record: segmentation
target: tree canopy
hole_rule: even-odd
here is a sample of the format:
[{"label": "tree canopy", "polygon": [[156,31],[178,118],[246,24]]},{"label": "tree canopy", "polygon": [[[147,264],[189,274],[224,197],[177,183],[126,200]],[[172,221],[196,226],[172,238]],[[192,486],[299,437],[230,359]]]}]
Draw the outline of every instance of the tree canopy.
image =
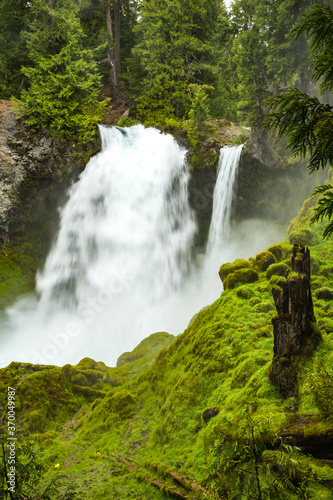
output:
[{"label": "tree canopy", "polygon": [[[307,92],[310,80],[308,43],[305,36],[307,28],[299,33],[296,41],[289,37],[290,30],[301,14],[309,8],[312,0],[277,0],[270,2],[263,0],[234,0],[229,11],[221,0],[49,0],[0,0],[0,99],[19,99],[31,126],[46,126],[59,135],[78,134],[79,141],[86,140],[93,135],[93,122],[100,119],[103,107],[100,103],[106,96],[111,97],[111,105],[116,109],[125,94],[132,102],[131,115],[148,125],[160,126],[185,120],[193,124],[194,108],[198,109],[200,96],[204,96],[205,115],[214,118],[225,118],[247,126],[259,126],[265,116],[265,99],[293,85],[301,91]],[[74,109],[78,111],[76,122],[82,121],[81,133],[68,117],[72,117]],[[59,117],[52,122],[51,113],[56,113]],[[84,113],[92,119],[83,120]],[[72,110],[66,115],[65,107]],[[86,73],[86,86],[82,83]],[[327,60],[331,57],[327,48]],[[64,112],[60,120],[60,108]],[[62,85],[67,89],[61,92]]]},{"label": "tree canopy", "polygon": [[[284,135],[288,136],[288,144],[293,154],[305,157],[309,156],[309,168],[312,172],[333,165],[333,107],[328,103],[321,102],[320,98],[311,96],[294,87],[293,87],[269,99],[268,104],[269,115],[267,121],[267,125],[270,129],[278,131],[280,136]],[[305,33],[310,39],[313,73],[312,78],[313,82],[319,82],[320,96],[325,98],[325,93],[333,90],[333,11],[329,6],[315,5],[302,16],[293,29],[293,34],[298,37]],[[330,183],[315,188],[315,194],[324,194],[315,210],[313,221],[321,220],[327,217],[330,221],[333,217],[333,187]],[[323,237],[333,234],[333,221],[326,226]]]}]

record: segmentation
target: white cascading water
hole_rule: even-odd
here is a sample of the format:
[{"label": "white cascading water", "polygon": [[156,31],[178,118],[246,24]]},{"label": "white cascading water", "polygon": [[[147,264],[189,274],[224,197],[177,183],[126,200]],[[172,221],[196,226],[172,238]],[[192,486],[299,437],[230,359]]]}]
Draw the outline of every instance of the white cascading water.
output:
[{"label": "white cascading water", "polygon": [[130,128],[101,127],[102,151],[91,159],[79,180],[70,190],[68,202],[62,210],[59,234],[46,262],[44,270],[37,277],[38,304],[33,306],[24,302],[8,310],[7,329],[2,348],[1,365],[13,360],[59,364],[78,362],[85,355],[113,365],[121,353],[136,346],[142,339],[155,331],[169,331],[180,334],[178,313],[165,307],[181,287],[190,270],[196,223],[188,202],[187,186],[189,175],[185,162],[186,151],[180,148],[172,136],[161,134],[158,130],[138,125]]},{"label": "white cascading water", "polygon": [[206,253],[202,258],[200,269],[193,268],[193,243],[196,227],[194,216],[189,206],[187,188],[189,175],[185,162],[186,151],[180,148],[171,136],[162,134],[156,129],[135,126],[130,128],[101,127],[102,151],[91,159],[79,180],[69,191],[69,200],[61,212],[61,222],[58,237],[47,259],[43,272],[38,274],[36,287],[39,298],[23,299],[6,311],[6,316],[1,320],[0,343],[1,347],[0,366],[7,366],[12,360],[43,364],[74,364],[87,356],[114,366],[119,355],[134,348],[141,340],[156,331],[166,331],[173,334],[182,333],[192,316],[219,296],[223,288],[218,276],[219,265],[237,258],[248,258],[283,236],[260,225],[260,221],[251,221],[231,234],[230,218],[234,184],[242,146],[224,147],[221,152],[213,203],[213,212]]},{"label": "white cascading water", "polygon": [[220,151],[219,162],[217,172],[217,178],[213,195],[213,206],[210,227],[208,237],[206,253],[203,264],[203,276],[215,276],[215,280],[211,279],[207,293],[218,295],[221,290],[221,282],[217,274],[220,267],[223,263],[234,260],[245,255],[239,255],[239,241],[236,246],[232,244],[231,231],[231,213],[235,181],[243,145],[225,146]]},{"label": "white cascading water", "polygon": [[74,308],[93,297],[121,274],[131,280],[131,289],[141,295],[145,294],[149,301],[156,301],[181,285],[190,265],[192,245],[195,228],[194,218],[188,204],[187,186],[189,175],[185,167],[185,150],[181,149],[170,135],[163,135],[156,129],[145,129],[142,125],[126,129],[100,127],[103,151],[91,160],[77,184],[70,190],[68,202],[61,214],[61,226],[57,241],[49,255],[43,273],[38,276],[37,289],[41,296],[40,307],[46,311],[53,308],[55,302]]},{"label": "white cascading water", "polygon": [[217,179],[214,191],[213,200],[213,208],[207,246],[207,254],[217,253],[221,254],[230,241],[230,226],[232,202],[233,198],[236,175],[242,151],[243,145],[226,146],[221,149],[217,174]]}]

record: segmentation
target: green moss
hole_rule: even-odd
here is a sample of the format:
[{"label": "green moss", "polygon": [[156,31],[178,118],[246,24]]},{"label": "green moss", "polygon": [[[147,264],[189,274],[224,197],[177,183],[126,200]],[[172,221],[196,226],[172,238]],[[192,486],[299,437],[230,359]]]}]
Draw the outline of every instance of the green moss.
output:
[{"label": "green moss", "polygon": [[258,280],[259,278],[258,274],[255,270],[246,268],[244,269],[239,269],[236,271],[228,275],[224,283],[224,288],[227,289],[232,289],[239,285],[245,284],[248,283],[252,283]]},{"label": "green moss", "polygon": [[240,299],[248,300],[253,296],[254,292],[251,286],[245,285],[244,286],[240,286],[236,289],[236,293],[237,297],[242,298]]},{"label": "green moss", "polygon": [[[18,400],[17,423],[32,434],[37,432],[42,455],[50,468],[50,477],[55,477],[54,465],[58,463],[79,484],[80,498],[119,498],[166,498],[159,490],[151,488],[141,480],[153,474],[148,465],[154,463],[155,480],[162,480],[169,470],[178,470],[191,479],[204,482],[206,471],[215,473],[217,460],[225,460],[231,447],[238,444],[246,446],[244,420],[250,415],[255,424],[264,423],[267,458],[274,458],[274,440],[288,430],[306,436],[326,436],[333,432],[332,419],[333,316],[330,301],[313,292],[316,318],[325,339],[313,356],[290,368],[291,377],[296,366],[299,376],[299,395],[283,402],[268,376],[273,354],[273,332],[271,320],[275,310],[271,289],[286,281],[285,274],[291,254],[291,247],[287,240],[252,259],[225,265],[223,279],[231,283],[216,301],[194,316],[184,333],[176,337],[160,332],[147,338],[130,353],[125,353],[119,358],[118,367],[110,368],[87,357],[74,367],[67,365],[61,369],[54,367],[36,372],[37,367],[13,363],[1,372],[0,396],[4,401],[8,385],[15,384]],[[315,264],[312,270],[316,290],[330,288],[333,281],[332,265],[333,241],[322,242],[317,236],[321,230],[320,225],[310,227],[315,236],[311,244],[311,256]],[[320,481],[331,481],[329,469],[321,470],[315,459],[300,453],[297,464],[297,475],[306,469],[312,470],[309,499],[325,493]],[[218,413],[203,425],[202,416],[206,409],[218,408]],[[128,461],[138,472],[131,472],[114,457]],[[307,216],[303,213],[304,218],[292,223],[294,231],[301,222],[307,230]],[[266,256],[277,259],[263,272]],[[250,284],[241,281],[249,278],[254,273],[255,281]],[[280,359],[281,366],[289,365],[290,359]]]},{"label": "green moss", "polygon": [[97,367],[97,363],[93,359],[86,357],[87,358],[83,358],[75,367],[76,369],[81,370],[93,370]]},{"label": "green moss", "polygon": [[97,399],[97,398],[101,399],[105,397],[106,393],[102,391],[96,390],[92,388],[73,384],[73,392],[77,394],[82,395],[90,401],[93,401]]},{"label": "green moss", "polygon": [[276,259],[272,252],[266,251],[265,251],[258,254],[255,259],[255,264],[256,268],[260,271],[265,271],[269,268],[268,267],[275,263],[276,263]]},{"label": "green moss", "polygon": [[156,354],[163,348],[171,344],[175,339],[175,337],[165,332],[157,332],[144,339],[133,351],[124,353],[118,358],[117,363],[117,367],[120,367],[126,364],[131,363],[147,356],[147,354],[151,355],[155,353]]},{"label": "green moss", "polygon": [[283,247],[281,244],[277,244],[275,245],[271,245],[273,246],[269,247],[267,251],[268,251],[274,255],[277,261],[280,261],[283,255],[284,251]]},{"label": "green moss", "polygon": [[271,264],[268,268],[266,272],[266,278],[269,279],[274,275],[285,277],[287,277],[291,270],[290,266],[284,263],[274,263],[276,264]]},{"label": "green moss", "polygon": [[237,270],[245,268],[249,268],[252,267],[249,261],[242,259],[237,259],[232,263],[228,263],[224,264],[220,267],[219,274],[220,278],[222,282],[226,279],[229,274],[233,273]]}]

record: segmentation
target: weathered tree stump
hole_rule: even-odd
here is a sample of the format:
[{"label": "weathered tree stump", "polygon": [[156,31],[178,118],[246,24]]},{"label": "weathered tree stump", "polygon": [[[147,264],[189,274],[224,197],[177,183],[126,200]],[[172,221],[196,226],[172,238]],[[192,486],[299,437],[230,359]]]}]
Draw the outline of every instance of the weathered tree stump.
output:
[{"label": "weathered tree stump", "polygon": [[278,315],[272,319],[274,338],[274,356],[269,375],[272,382],[277,386],[282,398],[297,396],[298,390],[298,373],[301,367],[301,360],[311,356],[321,340],[321,336],[314,314],[310,283],[310,251],[301,244],[295,244],[293,248],[292,265],[292,272],[286,280],[281,279],[274,287],[272,292]]}]

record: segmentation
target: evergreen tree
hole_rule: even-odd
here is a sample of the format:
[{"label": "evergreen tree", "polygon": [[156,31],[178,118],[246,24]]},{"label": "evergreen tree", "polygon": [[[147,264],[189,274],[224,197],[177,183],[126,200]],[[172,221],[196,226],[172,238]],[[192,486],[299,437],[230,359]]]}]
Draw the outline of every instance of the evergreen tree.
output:
[{"label": "evergreen tree", "polygon": [[162,122],[173,116],[180,118],[186,117],[191,103],[190,84],[209,84],[212,80],[212,65],[214,49],[213,40],[221,14],[222,4],[217,0],[143,0],[141,7],[141,17],[138,27],[139,42],[135,48],[133,54],[139,66],[140,85],[137,111],[140,117],[146,120],[152,119]]},{"label": "evergreen tree", "polygon": [[21,66],[27,63],[27,55],[25,39],[20,35],[31,21],[32,14],[31,9],[31,4],[25,0],[0,0],[0,94],[0,99],[10,99],[12,95],[18,95],[22,85],[22,81]]},{"label": "evergreen tree", "polygon": [[[240,121],[248,125],[258,125],[262,122],[264,115],[264,101],[270,95],[274,95],[282,87],[297,83],[305,87],[308,80],[307,68],[309,64],[304,36],[296,43],[289,39],[289,33],[295,21],[301,12],[299,2],[295,0],[278,0],[274,2],[267,2],[263,0],[235,0],[232,7],[232,18],[237,34],[234,40],[232,55],[235,66],[237,87],[239,98],[238,108]],[[302,10],[306,8],[311,0],[305,0],[302,4]]]},{"label": "evergreen tree", "polygon": [[[115,106],[118,96],[118,89],[124,76],[125,84],[128,84],[127,60],[130,56],[132,48],[135,44],[134,28],[137,22],[138,10],[138,0],[124,0],[121,2],[117,0],[105,2],[105,0],[82,0],[79,12],[79,16],[83,30],[86,35],[84,42],[85,46],[90,49],[96,47],[96,59],[100,66],[103,77],[103,85],[110,90],[113,106]],[[123,68],[125,68],[124,75],[120,74]]]},{"label": "evergreen tree", "polygon": [[96,123],[102,119],[106,103],[98,102],[98,96],[100,91],[101,79],[99,69],[93,59],[93,52],[83,48],[84,35],[78,17],[78,6],[74,0],[64,0],[55,4],[53,0],[46,4],[41,0],[37,0],[32,5],[33,20],[24,32],[29,58],[31,62],[31,66],[21,68],[27,80],[27,88],[22,90],[18,110],[25,117],[27,124],[36,129],[41,126],[48,127],[54,135],[65,137],[73,137],[73,141],[84,143],[92,139],[96,132]]},{"label": "evergreen tree", "polygon": [[[294,87],[271,98],[268,104],[269,115],[267,124],[270,129],[277,130],[281,136],[285,134],[288,138],[293,155],[305,157],[309,155],[310,159],[308,167],[312,172],[333,164],[333,107],[329,104],[324,104],[316,97],[312,97]],[[321,95],[327,92],[333,92],[333,56],[332,52],[333,40],[333,12],[330,7],[315,5],[302,16],[293,31],[297,38],[304,33],[309,36],[313,61],[312,65],[314,72],[312,78],[314,82],[320,82],[319,86]],[[313,221],[321,220],[327,217],[330,221],[333,217],[333,187],[330,183],[316,188],[315,193],[324,194],[315,210]],[[333,234],[333,220],[325,228],[324,237]]]}]

